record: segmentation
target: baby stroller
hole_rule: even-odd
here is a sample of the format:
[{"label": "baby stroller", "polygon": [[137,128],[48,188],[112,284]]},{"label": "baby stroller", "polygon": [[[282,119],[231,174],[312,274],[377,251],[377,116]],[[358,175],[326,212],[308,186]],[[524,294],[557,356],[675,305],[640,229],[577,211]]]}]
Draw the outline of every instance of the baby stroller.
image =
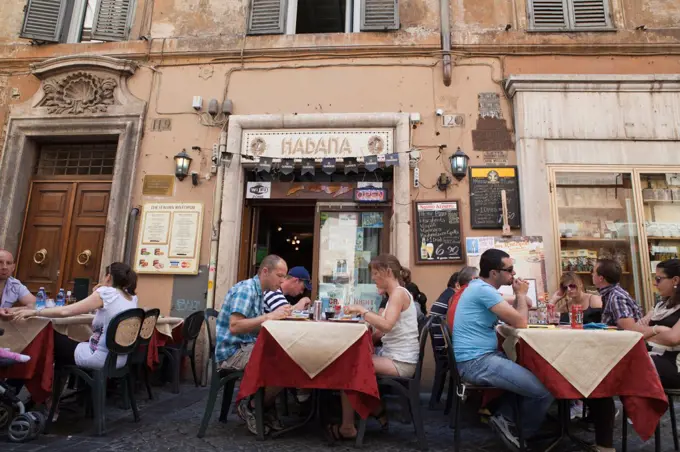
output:
[{"label": "baby stroller", "polygon": [[[15,442],[25,442],[36,438],[45,429],[46,418],[43,413],[35,411],[26,412],[23,402],[15,395],[6,382],[0,380],[0,433],[6,431],[10,441]],[[0,367],[7,367],[17,363],[10,359],[0,358]],[[4,330],[0,328],[0,336],[4,335]]]}]

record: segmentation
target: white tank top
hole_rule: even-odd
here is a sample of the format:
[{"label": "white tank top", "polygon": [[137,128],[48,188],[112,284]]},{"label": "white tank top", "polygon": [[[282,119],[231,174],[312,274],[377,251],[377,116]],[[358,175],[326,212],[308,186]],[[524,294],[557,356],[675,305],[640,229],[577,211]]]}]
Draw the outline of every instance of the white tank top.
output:
[{"label": "white tank top", "polygon": [[[401,312],[397,321],[391,331],[385,334],[382,338],[382,344],[383,346],[381,355],[396,361],[417,364],[419,356],[419,340],[417,315],[417,310],[411,294],[406,288],[399,286],[399,289],[403,289],[407,294],[409,298],[409,305],[407,309]],[[390,302],[388,300],[383,316]]]}]

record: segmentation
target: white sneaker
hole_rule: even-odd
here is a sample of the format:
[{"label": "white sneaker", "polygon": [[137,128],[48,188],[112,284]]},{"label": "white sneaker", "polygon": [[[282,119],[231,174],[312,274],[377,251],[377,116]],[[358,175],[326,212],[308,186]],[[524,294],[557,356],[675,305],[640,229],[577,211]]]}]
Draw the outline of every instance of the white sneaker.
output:
[{"label": "white sneaker", "polygon": [[512,450],[517,450],[520,448],[518,435],[516,433],[515,425],[501,415],[494,415],[489,420],[489,424],[507,447]]}]

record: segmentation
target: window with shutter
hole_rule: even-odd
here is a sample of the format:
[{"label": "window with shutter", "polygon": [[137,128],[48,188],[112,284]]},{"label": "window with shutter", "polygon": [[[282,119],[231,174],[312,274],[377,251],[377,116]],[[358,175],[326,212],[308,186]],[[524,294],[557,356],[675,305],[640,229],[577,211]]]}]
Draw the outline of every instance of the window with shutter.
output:
[{"label": "window with shutter", "polygon": [[606,30],[612,28],[609,12],[608,0],[528,0],[528,11],[530,19],[530,29],[534,31],[573,31]]},{"label": "window with shutter", "polygon": [[574,29],[586,29],[595,28],[599,29],[608,28],[610,25],[609,19],[608,0],[572,0],[572,5],[571,18]]},{"label": "window with shutter", "polygon": [[374,31],[395,30],[399,29],[399,9],[398,0],[363,0],[361,7],[361,31]]},{"label": "window with shutter", "polygon": [[65,18],[67,7],[67,0],[29,0],[27,5],[23,24],[20,37],[28,39],[50,42],[59,42]]},{"label": "window with shutter", "polygon": [[248,34],[252,35],[265,34],[283,34],[285,25],[284,17],[287,12],[287,0],[252,0],[249,23]]},{"label": "window with shutter", "polygon": [[98,0],[92,27],[92,39],[103,41],[119,41],[127,39],[129,30],[131,26],[134,7],[134,0]]}]

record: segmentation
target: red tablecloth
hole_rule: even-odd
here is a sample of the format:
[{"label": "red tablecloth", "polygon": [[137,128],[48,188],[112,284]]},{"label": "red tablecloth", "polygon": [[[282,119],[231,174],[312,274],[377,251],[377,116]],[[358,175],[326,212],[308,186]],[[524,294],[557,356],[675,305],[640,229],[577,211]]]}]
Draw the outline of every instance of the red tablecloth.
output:
[{"label": "red tablecloth", "polygon": [[9,367],[4,368],[0,368],[0,378],[19,379],[24,380],[25,384],[31,395],[32,400],[37,403],[42,403],[48,399],[51,395],[54,375],[53,365],[54,357],[54,334],[51,322],[46,325],[21,353],[31,356],[31,360],[25,363],[14,364]]},{"label": "red tablecloth", "polygon": [[[589,398],[604,398],[616,396],[620,396],[628,416],[633,421],[633,427],[639,435],[645,441],[653,435],[660,418],[668,408],[668,403],[655,367],[648,354],[644,340],[640,340],[610,372],[590,395]],[[557,399],[579,399],[584,397],[556,370],[530,346],[520,339],[518,346],[518,363],[530,370]]]},{"label": "red tablecloth", "polygon": [[155,370],[160,363],[158,348],[171,344],[181,344],[182,340],[182,327],[175,327],[172,331],[173,337],[171,338],[166,335],[161,333],[157,330],[155,330],[148,345],[147,362],[148,369]]},{"label": "red tablecloth", "polygon": [[260,332],[252,354],[245,371],[236,400],[255,394],[260,387],[306,388],[344,390],[357,413],[364,419],[380,405],[380,399],[375,372],[372,361],[372,346],[371,337],[368,332],[318,375],[312,379],[295,363],[276,341],[264,327]]}]

